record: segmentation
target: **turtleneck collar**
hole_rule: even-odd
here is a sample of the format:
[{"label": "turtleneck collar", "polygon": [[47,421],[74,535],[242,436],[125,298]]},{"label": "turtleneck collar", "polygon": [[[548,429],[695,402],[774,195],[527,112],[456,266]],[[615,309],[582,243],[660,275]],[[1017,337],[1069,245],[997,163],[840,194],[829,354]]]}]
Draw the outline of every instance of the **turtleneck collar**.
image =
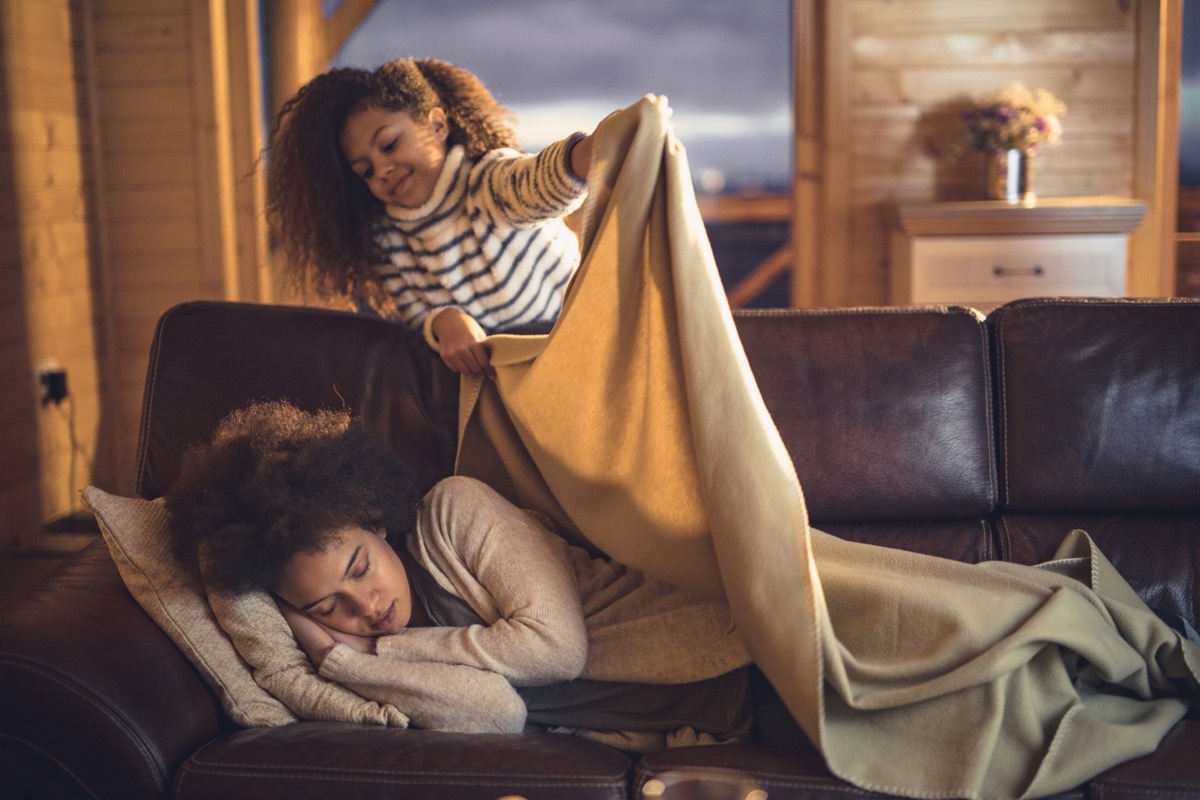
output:
[{"label": "turtleneck collar", "polygon": [[419,207],[413,208],[390,204],[385,207],[387,217],[400,222],[419,222],[446,207],[457,203],[466,190],[466,181],[456,181],[465,159],[465,148],[461,145],[454,145],[447,152],[435,186],[428,200]]}]

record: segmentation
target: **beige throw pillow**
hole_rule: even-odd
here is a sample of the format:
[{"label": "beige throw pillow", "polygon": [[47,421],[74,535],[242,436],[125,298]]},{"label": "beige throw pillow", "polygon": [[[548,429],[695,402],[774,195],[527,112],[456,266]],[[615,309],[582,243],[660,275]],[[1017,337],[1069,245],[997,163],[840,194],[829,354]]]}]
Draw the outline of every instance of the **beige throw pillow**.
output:
[{"label": "beige throw pillow", "polygon": [[81,492],[85,503],[94,514],[123,581],[134,598],[193,663],[216,694],[230,719],[244,727],[268,727],[289,724],[300,719],[351,722],[407,728],[410,718],[390,703],[370,700],[341,685],[320,677],[293,637],[289,627],[268,594],[259,591],[237,596],[208,593],[200,580],[176,561],[170,550],[169,515],[161,498],[153,501],[115,496],[90,485]]},{"label": "beige throw pillow", "polygon": [[282,703],[256,684],[249,669],[215,619],[199,581],[175,560],[169,548],[168,514],[162,499],[149,501],[110,494],[90,485],[81,492],[84,502],[95,515],[111,555],[127,588],[139,604],[192,662],[218,697],[227,715],[238,725],[249,727],[277,726],[295,722],[297,717]]}]

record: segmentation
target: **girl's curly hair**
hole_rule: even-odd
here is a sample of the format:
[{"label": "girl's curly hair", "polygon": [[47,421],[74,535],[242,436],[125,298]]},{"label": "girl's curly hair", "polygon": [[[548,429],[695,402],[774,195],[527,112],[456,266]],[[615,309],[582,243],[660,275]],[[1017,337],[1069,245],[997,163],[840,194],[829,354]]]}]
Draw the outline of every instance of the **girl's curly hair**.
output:
[{"label": "girl's curly hair", "polygon": [[374,280],[373,266],[386,260],[374,238],[372,228],[383,208],[349,167],[341,151],[338,139],[346,118],[365,108],[404,112],[423,120],[434,107],[442,107],[448,118],[447,146],[462,145],[469,158],[477,158],[492,149],[517,146],[511,113],[493,97],[480,80],[468,70],[441,60],[404,58],[390,62],[372,71],[353,68],[335,68],[314,78],[285,103],[275,118],[268,154],[267,209],[279,239],[290,279],[301,285],[310,284],[321,297],[364,295],[379,300],[381,292]]},{"label": "girl's curly hair", "polygon": [[203,576],[212,588],[235,593],[275,587],[293,555],[322,551],[341,529],[351,525],[403,537],[413,529],[422,496],[414,476],[402,458],[343,411],[306,412],[284,401],[252,404],[225,417],[208,443],[190,448],[183,458],[181,475],[164,497],[171,520],[173,552],[182,563],[199,571],[199,552],[205,552]]}]

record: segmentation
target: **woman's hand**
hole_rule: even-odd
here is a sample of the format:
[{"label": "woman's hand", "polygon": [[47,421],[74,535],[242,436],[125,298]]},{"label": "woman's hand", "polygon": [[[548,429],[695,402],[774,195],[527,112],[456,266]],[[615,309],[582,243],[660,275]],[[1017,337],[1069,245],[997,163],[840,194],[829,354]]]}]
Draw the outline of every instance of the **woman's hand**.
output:
[{"label": "woman's hand", "polygon": [[457,308],[447,308],[439,313],[432,322],[432,332],[437,341],[439,351],[443,360],[450,369],[461,374],[477,374],[482,372],[491,378],[495,378],[495,372],[490,363],[490,355],[482,342],[486,334],[479,324],[471,317]]},{"label": "woman's hand", "polygon": [[356,635],[346,633],[329,628],[325,628],[335,642],[345,644],[358,652],[365,654],[372,655],[376,654],[376,638]]},{"label": "woman's hand", "polygon": [[279,598],[275,598],[276,605],[289,625],[298,643],[315,666],[319,668],[325,657],[336,643],[329,630],[304,613]]},{"label": "woman's hand", "polygon": [[343,643],[362,653],[375,654],[375,639],[343,633],[326,626],[282,600],[275,597],[276,604],[291,629],[298,643],[315,666],[319,668],[330,650],[338,643]]}]

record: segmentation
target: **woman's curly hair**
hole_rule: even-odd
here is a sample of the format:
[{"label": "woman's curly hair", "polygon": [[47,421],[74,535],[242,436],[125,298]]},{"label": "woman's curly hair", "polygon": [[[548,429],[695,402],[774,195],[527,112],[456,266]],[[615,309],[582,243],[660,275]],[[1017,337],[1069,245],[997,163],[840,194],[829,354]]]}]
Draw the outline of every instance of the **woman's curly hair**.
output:
[{"label": "woman's curly hair", "polygon": [[235,593],[275,587],[293,555],[322,551],[347,525],[388,532],[388,536],[406,536],[414,526],[422,495],[414,476],[402,458],[343,411],[306,412],[286,402],[255,403],[224,418],[208,443],[190,448],[183,458],[181,475],[164,497],[171,519],[172,549],[181,562],[199,571],[202,551],[204,580],[214,589]]},{"label": "woman's curly hair", "polygon": [[390,62],[372,71],[353,68],[335,68],[314,78],[285,103],[275,118],[267,160],[267,209],[280,242],[289,276],[299,285],[310,284],[323,297],[363,295],[381,299],[372,266],[387,260],[373,237],[373,227],[383,208],[347,163],[339,146],[339,136],[347,117],[365,108],[405,112],[422,121],[435,106],[446,111],[449,129],[446,146],[463,145],[468,158],[477,158],[492,149],[517,146],[511,113],[493,97],[480,80],[468,70],[441,60],[404,58]]}]

